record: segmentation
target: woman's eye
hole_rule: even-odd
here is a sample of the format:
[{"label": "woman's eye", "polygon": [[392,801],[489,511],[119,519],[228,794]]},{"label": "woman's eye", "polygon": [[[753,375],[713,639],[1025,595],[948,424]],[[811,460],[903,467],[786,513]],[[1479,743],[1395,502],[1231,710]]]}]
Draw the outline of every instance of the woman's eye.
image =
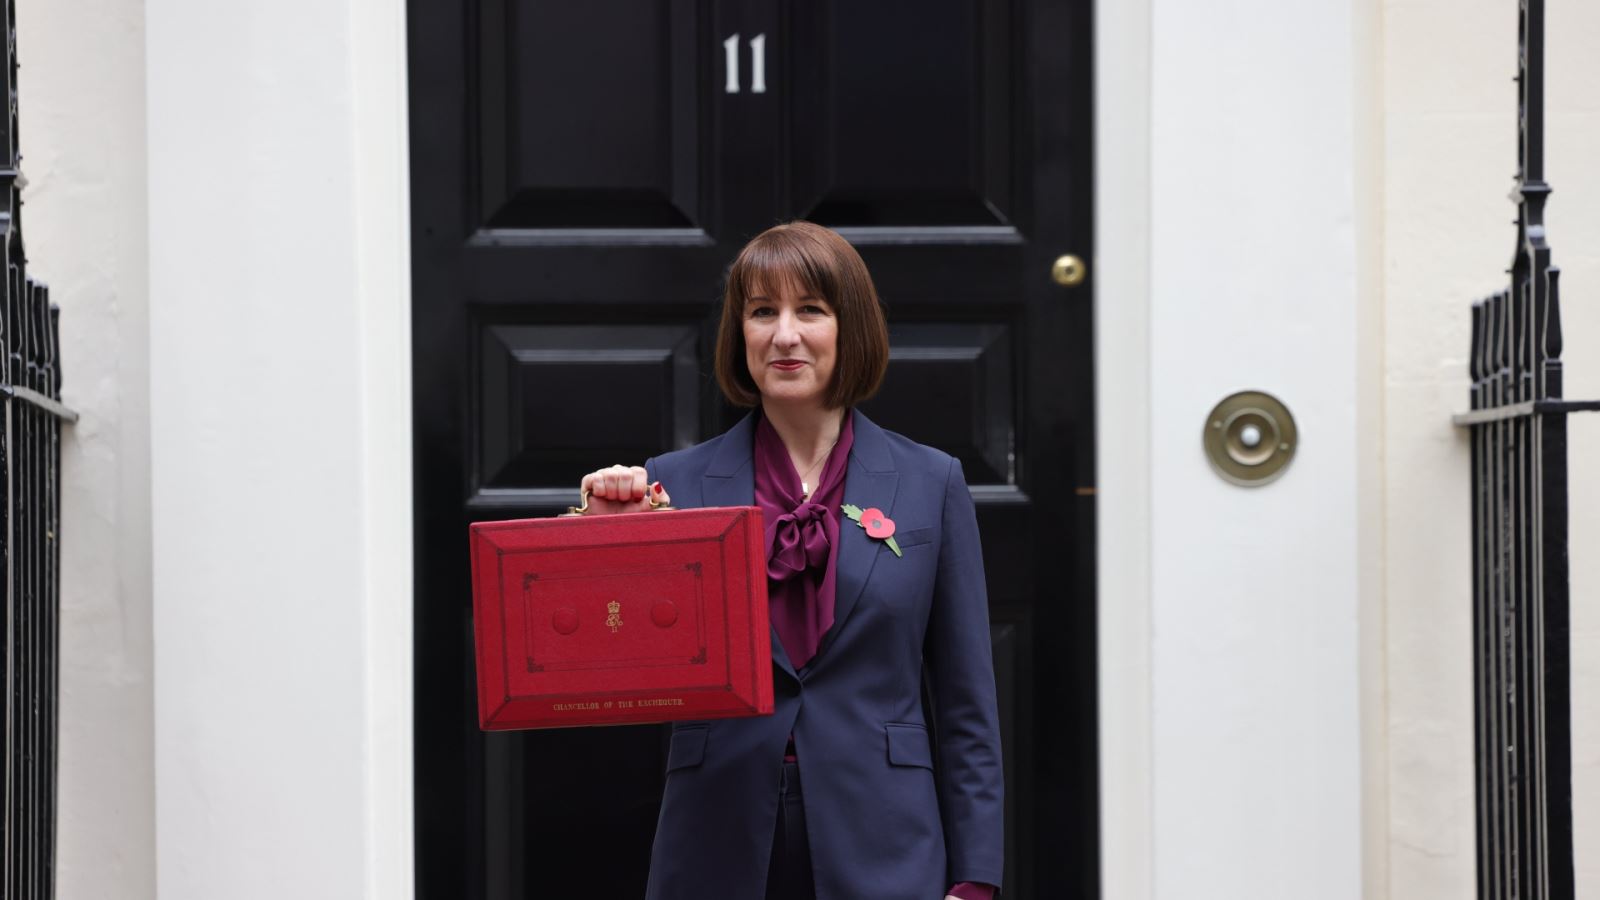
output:
[{"label": "woman's eye", "polygon": [[813,305],[809,305],[802,307],[802,312],[817,314],[825,314],[826,310],[819,306]]},{"label": "woman's eye", "polygon": [[773,310],[769,307],[757,307],[751,311],[750,315],[755,318],[768,317],[773,314]]}]

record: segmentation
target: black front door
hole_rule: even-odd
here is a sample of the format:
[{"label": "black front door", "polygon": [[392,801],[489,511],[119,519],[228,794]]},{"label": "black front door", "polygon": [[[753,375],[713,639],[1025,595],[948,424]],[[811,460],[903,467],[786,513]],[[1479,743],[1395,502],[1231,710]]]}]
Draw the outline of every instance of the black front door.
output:
[{"label": "black front door", "polygon": [[1051,263],[1064,252],[1091,258],[1090,0],[807,0],[587,0],[578,4],[504,0],[410,0],[410,44],[416,478],[416,764],[418,893],[425,900],[641,896],[663,779],[663,730],[654,726],[481,735],[475,721],[466,522],[552,514],[573,501],[581,473],[691,444],[721,432],[741,414],[723,404],[709,371],[720,276],[744,241],[775,222],[801,217],[837,228],[861,250],[889,309],[893,355],[884,390],[862,409],[879,424],[960,456],[977,500],[985,548],[1008,780],[1008,897],[1091,897],[1097,895],[1091,311],[1089,284],[1067,289],[1050,281]]}]

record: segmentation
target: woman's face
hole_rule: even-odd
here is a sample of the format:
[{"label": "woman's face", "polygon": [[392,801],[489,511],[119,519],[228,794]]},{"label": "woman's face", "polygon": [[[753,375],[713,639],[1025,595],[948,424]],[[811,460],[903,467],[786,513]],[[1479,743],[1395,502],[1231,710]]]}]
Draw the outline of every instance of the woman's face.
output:
[{"label": "woman's face", "polygon": [[833,376],[837,358],[838,323],[833,308],[826,300],[812,295],[794,280],[750,292],[743,313],[743,328],[747,367],[763,401],[797,405],[821,405]]}]

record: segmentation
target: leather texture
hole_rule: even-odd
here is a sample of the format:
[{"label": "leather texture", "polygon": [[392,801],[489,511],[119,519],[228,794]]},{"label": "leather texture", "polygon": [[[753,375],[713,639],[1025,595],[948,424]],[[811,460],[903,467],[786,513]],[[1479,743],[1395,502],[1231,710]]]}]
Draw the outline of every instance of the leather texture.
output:
[{"label": "leather texture", "polygon": [[473,523],[470,534],[474,576],[474,623],[480,726],[487,730],[639,723],[765,715],[773,709],[766,570],[760,509],[743,507]]}]

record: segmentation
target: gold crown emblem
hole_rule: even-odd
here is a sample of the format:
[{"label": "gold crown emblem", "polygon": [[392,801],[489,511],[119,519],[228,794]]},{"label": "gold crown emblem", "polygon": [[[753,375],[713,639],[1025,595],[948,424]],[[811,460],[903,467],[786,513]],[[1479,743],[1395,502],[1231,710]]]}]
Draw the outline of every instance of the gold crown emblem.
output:
[{"label": "gold crown emblem", "polygon": [[614,600],[607,603],[608,616],[605,622],[610,628],[613,633],[616,633],[623,624],[620,614],[620,603]]}]

